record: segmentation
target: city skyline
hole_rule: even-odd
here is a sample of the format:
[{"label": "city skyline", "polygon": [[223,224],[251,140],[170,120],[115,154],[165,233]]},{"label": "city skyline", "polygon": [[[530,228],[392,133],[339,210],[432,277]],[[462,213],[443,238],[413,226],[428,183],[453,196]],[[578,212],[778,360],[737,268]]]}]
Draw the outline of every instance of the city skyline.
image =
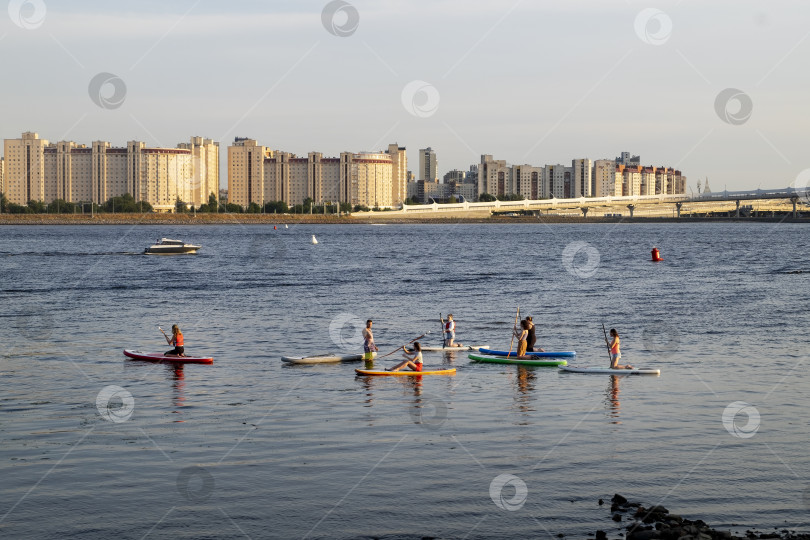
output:
[{"label": "city skyline", "polygon": [[[0,41],[6,77],[0,96],[5,101],[3,138],[34,130],[53,140],[90,141],[102,137],[117,146],[132,138],[165,148],[196,133],[226,144],[238,136],[260,140],[268,146],[303,155],[315,149],[333,157],[345,151],[377,151],[392,140],[412,150],[433,147],[441,163],[440,173],[466,169],[488,153],[512,163],[554,163],[574,157],[611,158],[624,148],[644,156],[647,163],[663,163],[687,172],[693,191],[698,180],[709,176],[714,190],[783,187],[793,184],[809,166],[802,154],[810,139],[799,124],[808,109],[801,92],[808,77],[803,67],[810,48],[804,28],[810,9],[796,1],[773,6],[720,3],[709,13],[694,2],[664,3],[658,8],[622,2],[585,2],[573,7],[522,3],[495,5],[482,2],[384,3],[315,2],[245,3],[236,8],[206,3],[180,2],[169,5],[147,2],[125,8],[96,2],[79,2],[66,6],[40,2],[10,2],[8,13],[0,13]],[[220,160],[220,186],[226,185],[225,159]]]}]

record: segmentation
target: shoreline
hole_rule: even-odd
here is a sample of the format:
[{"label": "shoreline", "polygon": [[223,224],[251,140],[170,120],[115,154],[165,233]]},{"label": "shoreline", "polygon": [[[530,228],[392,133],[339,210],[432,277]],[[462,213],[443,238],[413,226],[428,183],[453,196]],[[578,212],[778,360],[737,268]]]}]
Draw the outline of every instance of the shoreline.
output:
[{"label": "shoreline", "polygon": [[434,217],[420,216],[407,217],[401,216],[367,216],[355,216],[275,214],[167,214],[152,213],[148,214],[97,214],[93,216],[82,214],[0,214],[0,225],[118,225],[266,225],[291,224],[319,224],[324,225],[347,224],[351,225],[378,224],[505,224],[513,223],[530,224],[678,223],[728,222],[797,223],[810,223],[810,217],[800,217],[794,218],[789,215],[770,217],[625,217],[617,218],[560,216],[554,215],[509,217],[505,216],[469,217],[443,215]]}]

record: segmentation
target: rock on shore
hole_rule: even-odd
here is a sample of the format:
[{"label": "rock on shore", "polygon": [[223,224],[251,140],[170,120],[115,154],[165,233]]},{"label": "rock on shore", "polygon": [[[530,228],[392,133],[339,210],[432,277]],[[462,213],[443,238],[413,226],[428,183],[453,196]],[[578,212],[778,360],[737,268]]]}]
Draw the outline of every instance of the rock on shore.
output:
[{"label": "rock on shore", "polygon": [[[631,502],[621,494],[615,494],[611,500],[611,518],[618,522],[627,522],[625,540],[745,540],[775,538],[790,540],[810,540],[810,534],[800,534],[785,529],[768,533],[755,530],[747,530],[744,536],[734,536],[731,531],[714,529],[699,519],[693,521],[671,513],[665,507],[658,505],[646,507],[639,503]],[[607,540],[608,536],[604,531],[598,530],[594,535],[597,540]],[[603,501],[599,499],[600,507]]]}]

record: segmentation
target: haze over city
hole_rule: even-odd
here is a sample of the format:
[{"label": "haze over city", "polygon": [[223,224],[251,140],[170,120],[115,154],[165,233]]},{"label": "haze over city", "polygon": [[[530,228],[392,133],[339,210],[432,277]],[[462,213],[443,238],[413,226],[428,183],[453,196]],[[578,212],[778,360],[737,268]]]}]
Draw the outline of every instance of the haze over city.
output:
[{"label": "haze over city", "polygon": [[378,151],[394,140],[415,156],[417,149],[430,146],[437,152],[440,176],[452,169],[466,170],[485,153],[513,164],[567,163],[576,158],[612,158],[625,150],[641,156],[644,163],[677,167],[689,178],[689,188],[708,176],[713,190],[775,188],[793,184],[810,165],[804,156],[810,137],[802,125],[810,106],[806,103],[809,7],[804,3],[716,2],[709,8],[699,2],[578,2],[570,6],[547,2],[309,2],[142,2],[122,5],[99,2],[54,3],[10,1],[7,16],[0,17],[0,40],[4,69],[2,138],[13,138],[33,130],[48,140],[110,141],[118,147],[133,139],[157,146],[173,146],[193,135],[219,140],[222,150],[220,184],[227,183],[225,149],[236,136],[247,136],[273,148],[303,155],[313,150],[334,157],[342,151]]}]

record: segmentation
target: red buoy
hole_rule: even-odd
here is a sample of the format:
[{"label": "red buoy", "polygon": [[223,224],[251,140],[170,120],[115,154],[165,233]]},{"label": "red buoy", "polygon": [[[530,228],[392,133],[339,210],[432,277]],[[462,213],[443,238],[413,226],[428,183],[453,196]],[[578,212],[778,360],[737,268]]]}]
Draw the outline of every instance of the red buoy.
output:
[{"label": "red buoy", "polygon": [[277,230],[277,228],[278,227],[274,226],[274,230]]},{"label": "red buoy", "polygon": [[651,252],[652,259],[652,262],[659,262],[664,260],[660,256],[660,254],[658,249],[654,247]]}]

